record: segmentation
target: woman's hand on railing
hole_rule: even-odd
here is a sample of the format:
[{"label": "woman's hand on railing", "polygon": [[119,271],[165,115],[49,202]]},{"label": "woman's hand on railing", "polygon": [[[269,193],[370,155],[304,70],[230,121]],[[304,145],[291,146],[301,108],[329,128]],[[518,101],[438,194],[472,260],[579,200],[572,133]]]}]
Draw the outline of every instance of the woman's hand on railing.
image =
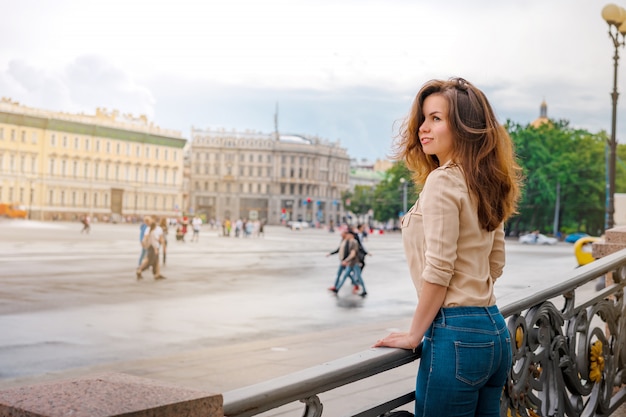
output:
[{"label": "woman's hand on railing", "polygon": [[420,342],[413,340],[408,332],[393,332],[384,338],[377,340],[373,347],[389,347],[407,349],[414,350]]}]

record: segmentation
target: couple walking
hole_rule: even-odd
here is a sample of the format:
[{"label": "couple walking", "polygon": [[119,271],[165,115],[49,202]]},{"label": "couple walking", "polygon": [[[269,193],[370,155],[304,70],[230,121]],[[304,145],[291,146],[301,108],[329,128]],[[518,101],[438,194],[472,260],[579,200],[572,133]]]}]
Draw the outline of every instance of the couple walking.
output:
[{"label": "couple walking", "polygon": [[[140,228],[140,240],[142,247],[142,252],[139,261],[139,266],[136,271],[137,280],[141,280],[143,271],[151,267],[155,281],[166,278],[160,274],[159,253],[162,246],[165,252],[165,240],[163,227],[159,226],[157,221],[149,216],[146,216],[143,223]],[[164,256],[164,264],[165,262],[165,254]]]},{"label": "couple walking", "polygon": [[337,253],[339,256],[340,264],[337,273],[335,284],[328,289],[337,295],[347,278],[351,278],[350,279],[354,288],[352,292],[358,293],[360,287],[362,290],[360,296],[365,297],[367,293],[361,273],[364,265],[364,258],[367,253],[363,247],[357,234],[346,227],[342,232],[342,240],[338,248],[334,251],[327,254],[326,257]]}]

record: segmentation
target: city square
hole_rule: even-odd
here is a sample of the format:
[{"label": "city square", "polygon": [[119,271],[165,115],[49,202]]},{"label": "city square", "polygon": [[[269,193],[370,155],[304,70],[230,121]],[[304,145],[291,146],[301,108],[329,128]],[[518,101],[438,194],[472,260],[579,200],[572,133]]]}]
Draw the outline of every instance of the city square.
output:
[{"label": "city square", "polygon": [[[417,300],[404,258],[400,234],[394,232],[369,236],[366,246],[370,254],[363,274],[369,295],[365,299],[351,293],[348,285],[336,298],[326,289],[334,282],[338,261],[336,256],[325,256],[339,245],[339,234],[320,229],[291,230],[285,227],[269,226],[262,238],[221,237],[218,229],[203,226],[198,243],[174,241],[170,235],[164,281],[153,281],[150,271],[145,271],[143,280],[137,281],[134,273],[140,250],[137,224],[94,224],[90,234],[81,234],[79,222],[5,222],[0,223],[0,329],[0,386],[4,387],[86,372],[93,368],[124,369],[135,360],[155,360],[172,355],[191,355],[199,349],[219,349],[222,355],[236,357],[241,347],[252,341],[280,350],[280,343],[273,341],[288,337],[308,338],[310,347],[325,351],[323,355],[292,360],[290,369],[299,369],[369,348],[371,342],[389,329],[407,327]],[[548,247],[536,247],[509,241],[507,248],[508,263],[504,275],[496,285],[496,295],[506,295],[527,287],[540,288],[549,283],[549,277],[569,272],[576,266],[572,245],[562,243]],[[232,380],[211,381],[211,375],[205,375],[201,387],[223,391],[260,381],[267,373],[240,374],[241,370],[232,369]],[[269,370],[269,375],[277,376],[289,369],[279,367]],[[358,330],[367,340],[343,336]],[[332,340],[324,340],[323,334],[332,336]]]}]

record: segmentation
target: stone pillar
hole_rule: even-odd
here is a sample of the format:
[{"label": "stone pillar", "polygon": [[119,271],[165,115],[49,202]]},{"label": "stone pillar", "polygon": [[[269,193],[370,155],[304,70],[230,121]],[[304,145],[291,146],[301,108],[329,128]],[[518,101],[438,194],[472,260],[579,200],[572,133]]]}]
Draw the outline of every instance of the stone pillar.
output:
[{"label": "stone pillar", "polygon": [[[606,230],[603,241],[594,242],[592,245],[592,256],[597,259],[607,256],[620,250],[626,248],[626,226],[621,226]],[[610,272],[605,275],[605,287],[614,284],[612,273]]]},{"label": "stone pillar", "polygon": [[0,417],[110,417],[114,416],[135,417],[223,417],[223,400],[221,394],[213,394],[167,385],[161,382],[119,373],[109,373],[72,380],[66,380],[8,389],[0,391]]},{"label": "stone pillar", "polygon": [[603,241],[594,242],[592,245],[592,256],[597,259],[607,256],[620,250],[626,248],[626,226],[621,226],[610,229],[605,232],[605,237]]}]

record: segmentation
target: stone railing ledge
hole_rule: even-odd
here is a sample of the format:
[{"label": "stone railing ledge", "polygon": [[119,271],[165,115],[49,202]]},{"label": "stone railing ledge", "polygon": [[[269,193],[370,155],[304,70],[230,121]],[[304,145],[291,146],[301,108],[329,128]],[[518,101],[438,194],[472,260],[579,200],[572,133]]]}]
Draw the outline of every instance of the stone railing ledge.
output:
[{"label": "stone railing ledge", "polygon": [[162,382],[119,373],[107,373],[76,379],[59,381],[0,390],[0,417],[59,417],[63,416],[82,417],[108,417],[115,416],[136,417],[172,417],[176,416],[195,417],[223,417],[223,399],[221,394],[214,394],[168,385]]}]

